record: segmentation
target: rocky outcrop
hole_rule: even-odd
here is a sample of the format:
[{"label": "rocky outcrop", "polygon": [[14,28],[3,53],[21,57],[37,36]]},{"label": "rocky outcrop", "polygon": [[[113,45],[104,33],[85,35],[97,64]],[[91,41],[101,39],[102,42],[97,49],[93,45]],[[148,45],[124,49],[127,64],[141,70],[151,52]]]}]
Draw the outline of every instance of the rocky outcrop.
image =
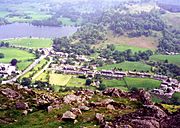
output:
[{"label": "rocky outcrop", "polygon": [[69,104],[73,102],[80,102],[82,100],[81,97],[82,96],[77,96],[73,94],[65,96],[63,100],[64,100],[64,103]]},{"label": "rocky outcrop", "polygon": [[23,110],[25,110],[29,108],[28,104],[23,102],[16,102],[16,109]]},{"label": "rocky outcrop", "polygon": [[141,104],[148,105],[152,105],[153,104],[151,100],[151,96],[150,93],[142,89],[140,90],[138,90],[136,96],[137,94],[137,99],[141,101],[143,103]]},{"label": "rocky outcrop", "polygon": [[22,97],[21,94],[20,94],[16,91],[13,90],[9,88],[4,88],[6,89],[1,89],[0,92],[2,94],[8,98],[12,99],[12,100],[21,98]]},{"label": "rocky outcrop", "polygon": [[63,114],[62,119],[62,120],[66,120],[64,121],[69,120],[75,120],[77,116],[77,114],[76,116],[73,112],[69,111],[67,111]]},{"label": "rocky outcrop", "polygon": [[82,114],[81,110],[78,108],[72,108],[70,111],[77,116]]},{"label": "rocky outcrop", "polygon": [[128,93],[122,91],[122,90],[114,88],[109,88],[105,90],[104,89],[103,94],[106,95],[118,97],[128,97]]},{"label": "rocky outcrop", "polygon": [[128,125],[134,128],[160,128],[162,120],[162,119],[167,118],[168,118],[168,116],[163,110],[156,106],[152,105],[145,105],[145,106],[135,112],[118,117],[113,123],[113,128],[116,128],[116,126],[120,126],[119,127],[124,125]]},{"label": "rocky outcrop", "polygon": [[105,120],[104,119],[104,115],[99,113],[96,113],[95,118],[96,116],[96,120],[97,120],[99,124],[103,124]]}]

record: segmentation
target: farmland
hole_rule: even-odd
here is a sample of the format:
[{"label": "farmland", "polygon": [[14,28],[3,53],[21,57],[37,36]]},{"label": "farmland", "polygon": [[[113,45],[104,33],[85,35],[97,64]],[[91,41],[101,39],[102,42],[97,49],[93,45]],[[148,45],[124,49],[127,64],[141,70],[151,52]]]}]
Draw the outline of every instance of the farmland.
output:
[{"label": "farmland", "polygon": [[33,48],[35,49],[40,48],[47,48],[51,47],[52,43],[52,40],[51,39],[37,38],[19,38],[21,39],[16,39],[4,40],[4,42],[8,42],[12,45],[24,47]]},{"label": "farmland", "polygon": [[151,70],[151,66],[147,65],[142,62],[131,62],[125,61],[127,62],[123,62],[118,64],[104,65],[103,67],[99,67],[98,70],[103,70],[101,69],[110,70],[116,68],[122,69],[124,71],[134,71],[132,70],[141,71],[150,71]]},{"label": "farmland", "polygon": [[161,81],[151,79],[147,78],[133,78],[127,77],[123,79],[126,81],[126,82],[129,89],[133,88],[134,87],[139,89],[142,88],[149,90],[150,89],[159,88]]},{"label": "farmland", "polygon": [[65,75],[52,73],[51,75],[50,73],[50,81],[49,79],[50,84],[55,85],[65,86],[69,81],[70,80],[72,76],[70,75]]},{"label": "farmland", "polygon": [[12,59],[16,59],[20,62],[18,62],[18,68],[21,70],[23,70],[32,62],[28,60],[31,60],[35,58],[35,55],[22,50],[17,49],[13,48],[0,48],[0,52],[4,54],[5,57],[1,59],[0,60],[1,63],[9,63]]},{"label": "farmland", "polygon": [[124,79],[118,80],[115,79],[111,80],[104,79],[103,82],[106,86],[107,87],[112,87],[121,89],[125,91],[129,91],[127,90],[130,89],[134,87],[139,89],[142,88],[149,90],[150,89],[157,88],[159,87],[161,82],[160,81],[147,78],[137,78],[125,77]]},{"label": "farmland", "polygon": [[168,63],[176,64],[176,65],[180,66],[180,55],[153,55],[150,59],[150,60],[159,61],[164,62],[162,61],[168,60]]}]

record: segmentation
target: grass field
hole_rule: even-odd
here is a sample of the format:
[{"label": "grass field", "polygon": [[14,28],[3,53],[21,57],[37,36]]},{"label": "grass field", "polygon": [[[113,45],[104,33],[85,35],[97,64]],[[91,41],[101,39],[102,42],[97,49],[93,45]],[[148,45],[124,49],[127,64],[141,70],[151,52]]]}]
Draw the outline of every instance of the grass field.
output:
[{"label": "grass field", "polygon": [[85,86],[86,79],[76,78],[78,77],[72,77],[67,84],[67,86],[74,87],[81,87]]},{"label": "grass field", "polygon": [[154,55],[150,57],[150,60],[159,61],[165,61],[167,58],[168,62],[168,63],[172,63],[177,65],[180,66],[180,55]]},{"label": "grass field", "polygon": [[117,45],[116,44],[115,49],[119,51],[124,51],[130,49],[133,51],[131,52],[136,52],[149,50],[146,48],[142,48],[133,46],[121,45]]},{"label": "grass field", "polygon": [[110,70],[115,68],[119,68],[123,70],[124,71],[131,71],[135,70],[140,71],[150,71],[151,70],[151,66],[147,65],[142,62],[131,62],[125,61],[127,62],[123,62],[118,64],[104,65],[103,67],[99,67],[98,70],[103,70],[101,69]]},{"label": "grass field", "polygon": [[125,80],[127,84],[129,89],[134,88],[132,87],[139,88],[137,89],[143,88],[147,90],[156,88],[160,88],[159,87],[161,83],[162,82],[157,80],[146,78],[133,78],[127,77],[123,79]]},{"label": "grass field", "polygon": [[124,91],[128,91],[128,87],[127,89],[126,84],[124,80],[115,80],[117,79],[110,80],[104,79],[103,82],[104,85],[105,83],[106,87],[110,88],[108,87],[113,88],[118,88]]},{"label": "grass field", "polygon": [[32,61],[23,61],[25,62],[21,62],[17,64],[18,69],[22,71],[23,70],[24,70],[32,63],[34,62]]},{"label": "grass field", "polygon": [[48,73],[44,72],[36,78],[36,81],[48,82],[47,78],[47,74]]},{"label": "grass field", "polygon": [[39,70],[43,68],[43,64],[44,66],[47,62],[48,61],[44,59],[42,60],[41,61],[41,62],[35,66],[32,70],[28,72],[20,78],[26,77],[29,78],[32,74],[37,73],[39,71],[41,71]]},{"label": "grass field", "polygon": [[37,38],[23,38],[19,39],[15,39],[5,40],[5,42],[8,42],[13,45],[18,46],[26,47],[31,48],[37,49],[38,48],[47,48],[51,47],[52,43],[52,40],[51,39],[47,39],[39,38],[41,39]]},{"label": "grass field", "polygon": [[133,87],[138,88],[138,89],[143,88],[147,90],[157,88],[159,87],[161,82],[160,81],[147,78],[137,78],[125,77],[124,79],[118,80],[114,79],[112,80],[104,79],[103,82],[106,86],[107,87],[109,87],[118,88],[122,90],[127,91]]},{"label": "grass field", "polygon": [[30,63],[32,63],[31,61],[27,61],[35,58],[35,55],[22,50],[17,49],[13,48],[0,48],[0,53],[3,53],[5,57],[1,59],[0,60],[1,63],[8,63],[13,59],[18,59],[16,60],[21,61],[16,65],[18,65],[18,69],[20,70],[24,70]]},{"label": "grass field", "polygon": [[50,73],[50,81],[49,79],[50,84],[54,85],[58,85],[63,86],[67,85],[67,84],[71,78],[72,76],[71,75],[67,75],[59,74],[52,73],[51,75]]}]

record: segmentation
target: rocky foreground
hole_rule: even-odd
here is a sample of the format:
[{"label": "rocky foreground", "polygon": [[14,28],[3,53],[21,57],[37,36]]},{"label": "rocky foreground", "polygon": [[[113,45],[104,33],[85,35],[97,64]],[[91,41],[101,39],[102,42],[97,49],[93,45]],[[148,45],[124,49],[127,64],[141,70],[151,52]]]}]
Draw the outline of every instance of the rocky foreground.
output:
[{"label": "rocky foreground", "polygon": [[143,90],[140,90],[132,92],[124,92],[118,89],[107,89],[102,92],[97,91],[85,90],[80,90],[76,92],[68,92],[60,94],[56,93],[44,92],[36,90],[26,89],[19,85],[4,85],[0,87],[0,127],[29,127],[27,126],[36,127],[41,127],[74,128],[94,128],[98,127],[105,128],[179,128],[180,120],[180,111],[178,111],[171,113],[160,105],[161,104],[156,105],[151,102],[151,95],[147,92]]}]

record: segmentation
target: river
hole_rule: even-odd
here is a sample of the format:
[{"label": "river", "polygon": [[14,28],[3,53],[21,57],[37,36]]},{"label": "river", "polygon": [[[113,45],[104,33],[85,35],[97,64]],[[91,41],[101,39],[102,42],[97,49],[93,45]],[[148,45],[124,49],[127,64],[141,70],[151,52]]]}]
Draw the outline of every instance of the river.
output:
[{"label": "river", "polygon": [[76,32],[78,28],[70,26],[56,27],[44,26],[38,27],[40,26],[34,26],[28,23],[14,23],[12,24],[4,25],[0,26],[0,40],[4,39],[15,38],[31,37],[44,38],[53,38],[58,37],[69,36]]}]

